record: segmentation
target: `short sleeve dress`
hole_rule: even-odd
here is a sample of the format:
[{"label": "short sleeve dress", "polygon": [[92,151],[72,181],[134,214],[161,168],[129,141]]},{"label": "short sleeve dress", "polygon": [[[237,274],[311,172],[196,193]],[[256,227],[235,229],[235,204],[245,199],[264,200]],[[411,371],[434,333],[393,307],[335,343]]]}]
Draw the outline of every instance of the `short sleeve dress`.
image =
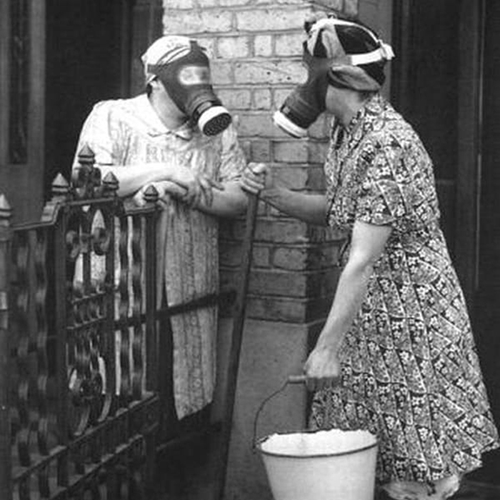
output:
[{"label": "short sleeve dress", "polygon": [[[119,166],[125,168],[130,165],[162,163],[181,166],[220,182],[230,182],[238,179],[247,162],[239,144],[235,127],[231,126],[218,136],[206,137],[198,129],[186,124],[175,130],[168,130],[153,109],[145,93],[133,98],[104,101],[96,104],[84,123],[77,148],[78,153],[85,143],[94,151],[96,166]],[[158,268],[163,275],[158,277],[158,297],[165,293],[169,306],[178,305],[217,292],[219,285],[218,244],[218,218],[200,211],[191,209],[181,202],[171,199],[168,206],[161,213],[158,224],[157,241]],[[213,400],[216,375],[215,367],[217,319],[217,306],[209,306],[171,316],[173,334],[174,392],[177,415],[179,419],[196,412]]]},{"label": "short sleeve dress", "polygon": [[368,429],[379,437],[379,455],[377,477],[379,482],[402,481],[434,482],[453,474],[459,474],[481,467],[481,454],[498,446],[498,435],[491,414],[464,299],[439,223],[440,218],[432,162],[416,133],[381,95],[370,98],[348,126],[334,125],[325,169],[329,204],[328,220],[330,225],[349,234],[355,221],[392,226],[392,232],[383,254],[375,264],[364,301],[341,349],[342,382],[339,388],[320,391],[314,397],[311,415],[311,428]]}]

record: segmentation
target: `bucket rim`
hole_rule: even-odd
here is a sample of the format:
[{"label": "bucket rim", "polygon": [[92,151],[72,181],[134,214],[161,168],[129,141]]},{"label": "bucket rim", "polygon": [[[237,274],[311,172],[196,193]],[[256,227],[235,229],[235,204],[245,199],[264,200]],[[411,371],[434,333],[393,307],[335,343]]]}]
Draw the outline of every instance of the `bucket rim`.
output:
[{"label": "bucket rim", "polygon": [[[262,449],[262,444],[274,435],[287,435],[300,433],[301,434],[313,434],[326,430],[324,429],[319,429],[315,430],[291,431],[270,434],[259,439],[255,444],[255,448],[258,449],[261,454],[271,456],[288,458],[307,459],[322,458],[349,455],[369,450],[377,446],[379,441],[377,437],[368,430],[364,431],[367,432],[373,437],[374,441],[373,443],[356,449],[340,452],[324,453],[312,455],[302,455],[288,454],[269,451]],[[349,432],[351,430],[338,429]],[[363,429],[357,429],[351,431],[361,430]]]}]

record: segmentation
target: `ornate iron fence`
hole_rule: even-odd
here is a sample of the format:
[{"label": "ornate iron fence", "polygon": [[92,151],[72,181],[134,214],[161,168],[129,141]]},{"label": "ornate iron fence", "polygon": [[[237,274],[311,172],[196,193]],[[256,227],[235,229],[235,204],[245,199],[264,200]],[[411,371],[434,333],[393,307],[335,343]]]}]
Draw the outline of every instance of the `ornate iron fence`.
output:
[{"label": "ornate iron fence", "polygon": [[156,433],[159,420],[159,400],[156,386],[157,348],[155,256],[156,192],[153,188],[144,207],[127,209],[117,195],[118,183],[112,174],[101,180],[99,170],[94,167],[92,151],[83,149],[79,158],[80,164],[70,184],[59,175],[53,183],[52,199],[46,205],[40,222],[10,227],[10,206],[4,196],[0,196],[0,494],[1,500],[64,499],[142,499],[152,476]]},{"label": "ornate iron fence", "polygon": [[[146,204],[141,207],[129,207],[117,196],[118,182],[111,173],[102,180],[91,150],[84,147],[79,156],[79,163],[70,184],[60,175],[52,183],[52,198],[45,206],[40,222],[11,225],[11,209],[5,197],[0,193],[0,500],[139,500],[153,497],[155,456],[200,436],[215,438],[215,480],[218,485],[217,496],[222,498],[224,485],[250,267],[258,198],[249,197],[237,290],[210,294],[170,307],[157,300],[156,237],[158,192],[152,187],[145,192]],[[233,326],[228,349],[229,355],[218,416],[186,435],[165,442],[167,392],[162,381],[171,368],[160,362],[165,338],[161,341],[158,332],[168,326],[170,316],[221,302],[227,307],[234,301]]]}]

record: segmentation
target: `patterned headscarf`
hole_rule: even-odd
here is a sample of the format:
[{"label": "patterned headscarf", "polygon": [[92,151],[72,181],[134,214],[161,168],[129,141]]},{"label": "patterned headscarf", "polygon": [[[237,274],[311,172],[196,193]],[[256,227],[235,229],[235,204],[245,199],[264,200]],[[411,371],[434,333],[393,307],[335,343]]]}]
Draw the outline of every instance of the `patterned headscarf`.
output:
[{"label": "patterned headscarf", "polygon": [[385,79],[383,68],[385,62],[393,58],[394,54],[390,45],[383,43],[373,31],[360,24],[335,18],[327,18],[323,17],[318,20],[310,20],[305,22],[305,28],[308,34],[306,45],[308,52],[315,57],[331,59],[331,65],[328,74],[328,78],[333,85],[350,88],[359,91],[374,91],[379,90]]},{"label": "patterned headscarf", "polygon": [[157,75],[149,71],[155,66],[165,65],[189,53],[191,49],[191,39],[185,36],[167,35],[156,40],[146,51],[141,57],[144,67],[146,84],[150,83]]}]

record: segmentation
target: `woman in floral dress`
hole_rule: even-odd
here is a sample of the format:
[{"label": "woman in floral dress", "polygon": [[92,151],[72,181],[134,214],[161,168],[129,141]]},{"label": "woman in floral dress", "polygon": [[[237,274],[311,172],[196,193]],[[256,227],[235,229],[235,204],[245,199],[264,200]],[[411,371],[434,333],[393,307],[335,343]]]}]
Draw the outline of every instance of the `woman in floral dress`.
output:
[{"label": "woman in floral dress", "polygon": [[373,264],[360,309],[344,338],[338,354],[342,367],[341,381],[337,389],[317,392],[312,409],[312,427],[366,428],[379,436],[380,452],[378,479],[384,483],[397,476],[399,481],[418,481],[431,485],[446,476],[453,476],[481,466],[481,453],[496,445],[496,431],[493,425],[463,295],[439,223],[439,210],[431,161],[415,132],[379,94],[367,100],[346,128],[340,124],[333,128],[332,143],[325,166],[329,224],[352,234],[356,222],[390,228],[383,250]]},{"label": "woman in floral dress", "polygon": [[[310,222],[324,222],[347,233],[348,243],[342,257],[342,270],[333,304],[319,338],[304,367],[308,388],[315,390],[311,416],[311,428],[366,429],[377,435],[379,442],[377,481],[382,497],[400,500],[447,499],[457,491],[462,475],[481,466],[482,453],[498,447],[498,436],[491,414],[464,299],[439,223],[440,216],[432,163],[420,139],[412,128],[378,92],[382,80],[374,69],[348,63],[348,53],[363,53],[378,50],[367,43],[366,28],[353,23],[343,46],[336,20],[323,20],[310,30],[307,45],[311,55],[330,58],[324,107],[334,115],[330,147],[325,164],[327,195],[308,195],[276,186],[270,168],[262,164],[250,165],[244,177],[246,190],[260,191],[263,200],[288,213]],[[362,30],[358,47],[353,41]]]}]

